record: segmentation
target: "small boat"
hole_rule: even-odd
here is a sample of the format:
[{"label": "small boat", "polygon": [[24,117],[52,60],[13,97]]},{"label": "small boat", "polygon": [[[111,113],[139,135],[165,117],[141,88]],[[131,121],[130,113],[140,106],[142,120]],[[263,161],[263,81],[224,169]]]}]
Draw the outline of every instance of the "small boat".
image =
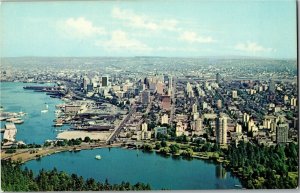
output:
[{"label": "small boat", "polygon": [[16,124],[20,124],[24,123],[24,121],[20,119],[12,122]]},{"label": "small boat", "polygon": [[56,127],[60,127],[64,125],[61,123],[57,123],[52,126]]},{"label": "small boat", "polygon": [[100,155],[96,155],[95,158],[96,159],[100,160],[101,158],[101,156]]},{"label": "small boat", "polygon": [[41,110],[41,113],[47,113],[48,111],[48,105],[46,103],[46,108],[43,110]]},{"label": "small boat", "polygon": [[21,110],[18,114],[20,116],[25,116],[27,114]]}]

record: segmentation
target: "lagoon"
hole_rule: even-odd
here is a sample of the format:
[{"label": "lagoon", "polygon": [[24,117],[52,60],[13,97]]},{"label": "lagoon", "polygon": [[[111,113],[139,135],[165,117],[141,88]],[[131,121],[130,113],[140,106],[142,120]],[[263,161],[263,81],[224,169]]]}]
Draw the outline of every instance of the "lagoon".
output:
[{"label": "lagoon", "polygon": [[[101,148],[103,149],[83,150],[79,152],[64,152],[44,157],[39,160],[33,160],[26,163],[22,166],[33,170],[35,174],[43,168],[46,170],[50,170],[55,167],[60,171],[64,171],[70,174],[75,173],[86,178],[94,178],[95,180],[103,182],[107,179],[111,183],[120,183],[123,181],[127,181],[133,184],[138,182],[149,183],[152,189],[161,190],[159,189],[182,190],[211,189],[237,189],[236,185],[240,185],[240,181],[229,173],[231,172],[222,171],[222,167],[211,162],[197,159],[188,160],[181,158],[164,157],[164,156],[154,153],[146,153],[141,150],[132,150],[120,148]],[[95,155],[101,155],[102,159],[100,160],[95,159]]]}]

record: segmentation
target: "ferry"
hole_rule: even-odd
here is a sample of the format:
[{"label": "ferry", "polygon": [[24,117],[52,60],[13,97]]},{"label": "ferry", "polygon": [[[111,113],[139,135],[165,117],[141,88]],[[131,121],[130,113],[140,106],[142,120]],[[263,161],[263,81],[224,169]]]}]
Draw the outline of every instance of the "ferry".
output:
[{"label": "ferry", "polygon": [[101,158],[101,156],[100,155],[96,155],[95,158],[95,159],[100,160]]}]

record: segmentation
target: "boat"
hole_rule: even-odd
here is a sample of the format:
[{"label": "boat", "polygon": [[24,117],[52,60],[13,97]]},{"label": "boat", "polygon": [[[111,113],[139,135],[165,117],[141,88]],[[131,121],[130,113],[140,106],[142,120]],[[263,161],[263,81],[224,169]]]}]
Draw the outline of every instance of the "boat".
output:
[{"label": "boat", "polygon": [[95,158],[96,159],[100,160],[101,158],[101,156],[100,155],[96,155]]},{"label": "boat", "polygon": [[20,119],[12,122],[16,124],[20,124],[24,123],[24,121]]},{"label": "boat", "polygon": [[56,127],[60,127],[64,125],[60,123],[55,124],[52,126]]},{"label": "boat", "polygon": [[26,114],[26,113],[21,111],[17,114],[20,116],[25,116]]},{"label": "boat", "polygon": [[48,105],[46,103],[46,108],[43,110],[41,110],[41,113],[47,113],[48,111]]}]

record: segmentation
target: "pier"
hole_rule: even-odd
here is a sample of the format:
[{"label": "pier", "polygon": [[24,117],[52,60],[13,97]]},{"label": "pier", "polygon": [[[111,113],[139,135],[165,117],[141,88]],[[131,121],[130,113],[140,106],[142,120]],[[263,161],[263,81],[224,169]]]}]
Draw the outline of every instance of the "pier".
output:
[{"label": "pier", "polygon": [[15,141],[15,136],[17,132],[17,129],[14,123],[6,123],[5,126],[4,134],[3,135],[3,139],[8,141],[13,142]]}]

